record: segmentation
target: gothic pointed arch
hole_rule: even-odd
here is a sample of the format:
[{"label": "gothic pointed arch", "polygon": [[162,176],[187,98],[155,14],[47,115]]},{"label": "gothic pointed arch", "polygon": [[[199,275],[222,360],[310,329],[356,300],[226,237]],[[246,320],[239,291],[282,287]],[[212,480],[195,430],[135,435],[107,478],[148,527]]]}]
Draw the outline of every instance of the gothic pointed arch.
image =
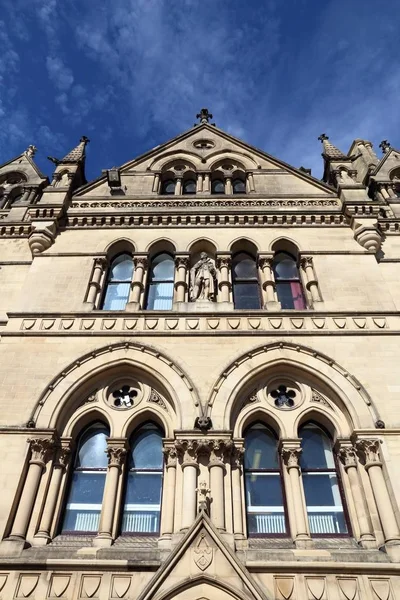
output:
[{"label": "gothic pointed arch", "polygon": [[[39,397],[31,414],[28,425],[32,427],[55,428],[63,432],[76,413],[83,414],[93,402],[97,401],[96,395],[100,387],[108,392],[102,392],[104,402],[110,401],[103,395],[109,393],[107,397],[126,402],[125,396],[130,394],[130,390],[122,389],[124,378],[128,378],[140,386],[143,380],[147,392],[142,394],[145,401],[138,406],[138,411],[145,413],[151,408],[160,415],[159,421],[167,432],[172,434],[173,429],[192,426],[194,409],[197,415],[199,403],[197,392],[188,377],[176,362],[154,347],[130,342],[120,342],[99,348],[81,356],[67,366],[52,379]],[[120,418],[119,429],[125,431],[130,429],[128,414],[123,424]],[[107,381],[114,386],[115,390],[107,387]],[[150,398],[150,389],[154,391],[154,395]],[[112,395],[120,390],[120,395]],[[132,382],[132,390],[136,389]]]},{"label": "gothic pointed arch", "polygon": [[[246,422],[246,414],[251,411],[251,405],[261,398],[265,397],[266,403],[260,402],[259,406],[260,410],[266,410],[268,400],[273,407],[275,401],[286,401],[284,395],[291,390],[300,398],[306,398],[315,390],[315,410],[319,411],[317,397],[320,397],[320,407],[325,401],[330,407],[331,419],[340,435],[349,435],[356,428],[382,426],[377,408],[366,390],[358,380],[332,358],[309,347],[288,342],[276,342],[257,347],[243,355],[236,357],[226,368],[214,384],[208,400],[208,412],[216,428],[234,428],[234,435],[240,435]],[[282,423],[284,435],[294,435],[294,423],[288,426],[288,418],[281,419]],[[299,411],[306,410],[301,404]]]}]

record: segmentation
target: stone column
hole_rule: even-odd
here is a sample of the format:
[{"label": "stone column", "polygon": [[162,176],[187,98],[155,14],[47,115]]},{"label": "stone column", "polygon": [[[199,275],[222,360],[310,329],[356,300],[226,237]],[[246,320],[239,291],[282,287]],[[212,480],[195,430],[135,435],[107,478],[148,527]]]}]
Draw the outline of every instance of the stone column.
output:
[{"label": "stone column", "polygon": [[356,453],[351,444],[338,440],[337,444],[338,450],[338,455],[347,473],[352,497],[358,522],[360,535],[359,544],[363,547],[368,548],[372,548],[376,547],[376,540],[373,531],[372,523],[370,519],[368,509],[366,505],[365,496],[358,472]]},{"label": "stone column", "polygon": [[99,531],[93,541],[93,545],[99,547],[111,546],[113,539],[113,527],[116,508],[116,502],[121,468],[124,464],[127,451],[126,448],[126,441],[123,439],[108,439],[107,455],[109,460],[100,518]]},{"label": "stone column", "polygon": [[311,297],[313,303],[322,301],[319,293],[318,284],[315,274],[313,263],[313,258],[310,256],[303,256],[301,259],[301,266],[305,272],[306,280],[306,286],[307,290],[309,290]]},{"label": "stone column", "polygon": [[235,446],[233,449],[231,462],[232,468],[232,495],[233,517],[233,530],[235,537],[242,539],[244,538],[243,523],[242,483],[242,464],[244,452],[244,448]]},{"label": "stone column", "polygon": [[173,447],[164,449],[165,461],[165,479],[163,487],[162,509],[161,530],[161,535],[164,536],[170,537],[174,531],[175,494],[176,486],[176,477],[177,455],[177,450]]},{"label": "stone column", "polygon": [[186,293],[188,285],[187,284],[187,273],[189,265],[189,254],[177,254],[175,258],[175,295],[174,302],[183,302],[187,301]]},{"label": "stone column", "polygon": [[175,195],[181,195],[182,193],[182,177],[178,177],[176,178],[175,191]]},{"label": "stone column", "polygon": [[386,200],[390,197],[388,192],[386,188],[386,184],[380,184],[379,186],[379,190],[384,200]]},{"label": "stone column", "polygon": [[197,455],[199,444],[196,440],[180,440],[175,443],[175,447],[180,457],[183,474],[182,497],[182,505],[181,528],[183,530],[188,529],[193,523],[196,517],[197,509],[197,476],[199,467],[197,460]]},{"label": "stone column", "polygon": [[101,289],[101,281],[108,264],[106,257],[99,257],[94,259],[94,265],[92,273],[91,281],[89,282],[89,286],[86,303],[85,304],[90,306],[91,309],[95,308],[97,299]]},{"label": "stone column", "polygon": [[31,187],[24,187],[23,190],[23,195],[21,199],[21,202],[28,202],[31,195],[32,190]]},{"label": "stone column", "polygon": [[388,553],[396,557],[396,561],[400,561],[400,533],[390,497],[382,469],[382,463],[380,459],[380,441],[377,439],[360,439],[355,444],[357,452],[368,474],[383,530],[385,541],[385,546]]},{"label": "stone column", "polygon": [[6,207],[8,200],[9,195],[9,191],[5,191],[1,197],[0,198],[0,209],[2,209]]},{"label": "stone column", "polygon": [[300,442],[290,442],[282,440],[282,457],[288,471],[292,498],[292,505],[294,512],[294,518],[296,529],[294,537],[297,546],[303,548],[309,546],[312,542],[309,532],[306,510],[303,499],[302,483],[301,478],[300,457],[302,450],[300,446]]},{"label": "stone column", "polygon": [[144,287],[143,283],[145,270],[147,269],[148,263],[147,255],[135,255],[133,259],[134,266],[134,270],[133,279],[131,285],[131,290],[129,298],[129,301],[126,306],[126,310],[132,312],[140,309],[141,305],[141,297]]},{"label": "stone column", "polygon": [[232,177],[228,176],[225,179],[225,193],[226,195],[230,195],[233,193],[232,182]]},{"label": "stone column", "polygon": [[9,539],[16,540],[25,540],[30,518],[32,513],[43,470],[53,448],[53,441],[47,438],[33,438],[28,440],[30,447],[31,455],[28,470],[17,510]]},{"label": "stone column", "polygon": [[153,182],[152,191],[156,193],[159,193],[160,181],[160,173],[156,173],[154,176]]},{"label": "stone column", "polygon": [[219,272],[218,281],[218,286],[220,293],[218,296],[218,301],[227,303],[231,302],[231,290],[232,286],[230,280],[231,258],[231,254],[223,254],[217,253],[216,265]]},{"label": "stone column", "polygon": [[226,468],[225,461],[226,455],[230,452],[232,445],[232,441],[218,440],[211,440],[208,445],[210,450],[210,456],[208,465],[210,476],[211,504],[211,518],[217,529],[225,530],[225,505],[224,482],[224,477]]},{"label": "stone column", "polygon": [[203,192],[210,192],[210,175],[209,173],[205,173],[204,175],[203,184]]},{"label": "stone column", "polygon": [[196,184],[196,191],[197,193],[201,193],[203,190],[203,174],[201,173],[197,173]]},{"label": "stone column", "polygon": [[58,448],[56,460],[53,466],[53,470],[44,508],[40,522],[39,529],[34,538],[34,545],[45,545],[51,541],[51,530],[54,518],[55,512],[59,497],[62,481],[70,461],[71,449],[71,438],[66,438],[61,441],[61,447]]},{"label": "stone column", "polygon": [[398,197],[395,191],[395,184],[393,183],[389,185],[388,186],[388,193],[391,198],[395,198],[397,199]]},{"label": "stone column", "polygon": [[263,301],[263,307],[268,310],[279,310],[281,307],[277,299],[276,291],[276,287],[272,265],[274,256],[272,252],[267,254],[263,253],[258,256],[258,263],[261,270],[261,282]]},{"label": "stone column", "polygon": [[246,190],[248,193],[252,193],[255,192],[254,179],[253,173],[252,172],[248,172],[246,176]]}]

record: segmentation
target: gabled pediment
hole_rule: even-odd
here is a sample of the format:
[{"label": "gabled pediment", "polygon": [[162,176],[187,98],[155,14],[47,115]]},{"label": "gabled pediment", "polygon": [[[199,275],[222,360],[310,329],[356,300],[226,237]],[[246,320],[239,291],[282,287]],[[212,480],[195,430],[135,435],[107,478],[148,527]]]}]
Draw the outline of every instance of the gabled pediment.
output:
[{"label": "gabled pediment", "polygon": [[205,597],[209,599],[228,600],[234,598],[238,600],[267,600],[266,596],[242,563],[238,559],[208,518],[204,513],[200,513],[193,525],[153,577],[139,596],[137,600],[161,600],[165,597],[183,599],[190,589],[196,588],[195,598]]},{"label": "gabled pediment", "polygon": [[399,178],[400,176],[400,151],[394,148],[390,148],[385,154],[381,160],[376,167],[372,174],[374,178],[378,181],[383,181],[392,180],[395,172],[399,171]]},{"label": "gabled pediment", "polygon": [[0,166],[0,178],[9,173],[21,173],[25,177],[28,182],[38,184],[48,179],[40,170],[31,156],[30,156],[25,152],[8,161]]},{"label": "gabled pediment", "polygon": [[[133,176],[141,177],[143,184],[141,188],[143,195],[152,195],[152,189],[145,180],[150,176],[167,171],[180,161],[188,169],[198,172],[209,172],[220,166],[228,165],[232,167],[231,171],[239,170],[251,172],[260,185],[256,186],[256,193],[277,193],[319,195],[335,195],[335,190],[328,185],[316,179],[310,175],[240,140],[209,124],[202,124],[187,131],[171,140],[124,164],[120,168],[122,188],[126,190],[128,195],[138,195],[138,188],[130,186]],[[106,196],[110,194],[106,175],[78,189],[75,196]]]}]

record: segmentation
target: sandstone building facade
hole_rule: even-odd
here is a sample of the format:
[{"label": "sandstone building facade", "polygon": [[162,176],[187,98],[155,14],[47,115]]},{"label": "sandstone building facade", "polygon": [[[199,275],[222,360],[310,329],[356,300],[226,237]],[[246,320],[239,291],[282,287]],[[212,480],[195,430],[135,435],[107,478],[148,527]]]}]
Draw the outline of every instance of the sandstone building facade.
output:
[{"label": "sandstone building facade", "polygon": [[0,167],[0,459],[0,598],[174,600],[391,600],[400,599],[400,379],[398,363],[400,335],[400,152],[384,141],[380,159],[368,141],[356,139],[346,155],[322,135],[324,173],[321,182],[303,168],[296,169],[216,128],[205,108],[192,129],[92,181],[85,181],[86,137],[62,159],[52,159],[55,169],[50,182],[34,164],[34,146]]}]

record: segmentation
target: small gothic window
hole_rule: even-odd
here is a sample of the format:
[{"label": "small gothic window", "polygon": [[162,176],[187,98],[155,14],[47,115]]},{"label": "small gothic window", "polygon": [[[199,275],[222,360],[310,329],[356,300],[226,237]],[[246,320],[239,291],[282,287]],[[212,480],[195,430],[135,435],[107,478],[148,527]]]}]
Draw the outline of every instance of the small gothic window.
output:
[{"label": "small gothic window", "polygon": [[291,254],[282,251],[277,253],[274,258],[273,267],[275,277],[277,297],[283,309],[305,309],[306,305],[301,282],[299,272],[295,258]]},{"label": "small gothic window", "polygon": [[223,180],[221,179],[213,179],[211,188],[212,194],[225,194],[225,185]]},{"label": "small gothic window", "polygon": [[232,264],[233,298],[235,309],[260,309],[260,295],[256,262],[251,255],[244,252],[240,252],[234,256]]},{"label": "small gothic window", "polygon": [[133,274],[133,260],[131,255],[124,253],[117,256],[112,262],[109,270],[105,294],[102,308],[105,310],[124,310],[128,301],[130,292],[131,282]]},{"label": "small gothic window", "polygon": [[108,463],[106,451],[109,432],[106,426],[101,423],[95,423],[85,430],[79,440],[64,517],[62,528],[62,532],[97,532],[98,530]]},{"label": "small gothic window", "polygon": [[171,195],[175,194],[175,188],[176,184],[175,180],[169,179],[162,183],[162,192],[160,193],[167,195]]},{"label": "small gothic window", "polygon": [[300,429],[299,436],[302,440],[302,451],[300,462],[308,518],[311,534],[319,536],[348,534],[348,528],[344,512],[342,492],[331,440],[322,428],[313,423],[308,423]]},{"label": "small gothic window", "polygon": [[131,448],[125,495],[125,500],[121,527],[122,533],[140,533],[155,534],[159,532],[160,524],[163,461],[162,444],[162,433],[156,425],[148,423],[135,432],[131,439]]},{"label": "small gothic window", "polygon": [[196,181],[192,179],[188,179],[183,182],[183,194],[195,194],[196,192]]},{"label": "small gothic window", "polygon": [[152,310],[169,310],[172,308],[174,285],[174,261],[172,256],[166,253],[161,253],[154,257],[151,264],[147,302],[147,309]]},{"label": "small gothic window", "polygon": [[280,458],[278,454],[278,441],[273,432],[261,423],[256,423],[250,427],[245,436],[245,444],[244,465],[246,502],[248,529],[250,535],[277,536],[286,534],[288,530],[285,505],[284,501]]},{"label": "small gothic window", "polygon": [[241,179],[237,178],[233,180],[232,184],[233,194],[245,194],[246,192],[246,187],[244,181]]}]

